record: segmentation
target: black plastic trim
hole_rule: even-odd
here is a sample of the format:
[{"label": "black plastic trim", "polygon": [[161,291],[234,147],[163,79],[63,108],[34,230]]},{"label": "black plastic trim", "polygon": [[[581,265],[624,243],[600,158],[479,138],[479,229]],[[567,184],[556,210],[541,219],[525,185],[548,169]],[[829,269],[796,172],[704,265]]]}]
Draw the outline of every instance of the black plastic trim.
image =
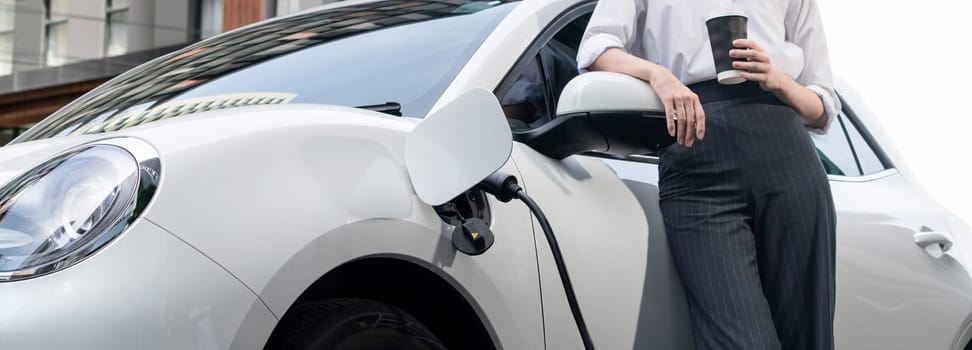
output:
[{"label": "black plastic trim", "polygon": [[844,135],[845,140],[847,143],[851,152],[857,168],[859,176],[865,175],[860,159],[853,141],[849,135],[846,123],[843,120],[847,118],[841,116],[842,113],[836,117],[837,121],[840,125]]},{"label": "black plastic trim", "polygon": [[577,113],[559,116],[550,122],[532,130],[513,132],[513,139],[529,146],[542,154],[555,159],[562,159],[574,154],[598,153],[610,155],[619,159],[624,159],[632,155],[647,156],[657,155],[659,150],[675,142],[674,138],[668,135],[665,116],[661,113],[625,112],[597,112],[593,113]]},{"label": "black plastic trim", "polygon": [[657,155],[661,149],[674,143],[676,139],[669,135],[667,129],[667,121],[663,112],[644,113],[640,112],[619,113],[613,112],[591,113],[591,118],[595,121],[606,138],[609,146],[606,153],[622,157],[627,157],[633,155]]},{"label": "black plastic trim", "polygon": [[838,93],[838,96],[842,106],[842,111],[850,122],[857,130],[869,147],[876,155],[886,170],[896,168],[886,153],[880,146],[872,135],[863,124],[856,113]]},{"label": "black plastic trim", "polygon": [[602,152],[607,152],[609,148],[608,140],[589,113],[577,113],[560,116],[545,124],[535,129],[519,132],[513,132],[513,140],[523,143],[543,154],[554,159],[562,159],[574,154],[591,151]]}]

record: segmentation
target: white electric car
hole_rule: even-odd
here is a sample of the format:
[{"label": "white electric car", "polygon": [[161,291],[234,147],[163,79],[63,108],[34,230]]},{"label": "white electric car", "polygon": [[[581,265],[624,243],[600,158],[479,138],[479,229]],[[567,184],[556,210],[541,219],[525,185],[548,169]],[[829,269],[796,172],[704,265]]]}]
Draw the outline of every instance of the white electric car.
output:
[{"label": "white electric car", "polygon": [[[593,343],[600,349],[688,349],[693,346],[683,290],[672,265],[658,208],[655,152],[667,143],[650,87],[635,79],[612,73],[577,73],[572,59],[595,3],[589,0],[527,1],[383,0],[342,2],[232,31],[139,66],[67,105],[0,151],[0,349],[575,349],[582,346],[549,242],[536,216],[520,201],[502,202],[476,185],[498,169],[515,177],[549,219]],[[841,84],[844,110],[827,135],[813,137],[830,178],[838,213],[836,342],[840,349],[968,349],[972,311],[972,230],[934,203],[920,190],[861,100]]]}]

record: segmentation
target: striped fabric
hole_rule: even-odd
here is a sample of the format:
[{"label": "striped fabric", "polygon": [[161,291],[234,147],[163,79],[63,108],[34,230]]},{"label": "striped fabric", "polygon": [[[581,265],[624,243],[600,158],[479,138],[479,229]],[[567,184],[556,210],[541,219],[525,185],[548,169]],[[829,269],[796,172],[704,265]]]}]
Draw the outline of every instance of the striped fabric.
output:
[{"label": "striped fabric", "polygon": [[797,113],[753,84],[726,87],[707,81],[690,87],[702,98],[707,121],[705,138],[690,148],[675,144],[661,151],[659,169],[660,203],[673,259],[686,290],[697,349],[832,349],[835,287],[835,214],[828,180],[813,144]]}]

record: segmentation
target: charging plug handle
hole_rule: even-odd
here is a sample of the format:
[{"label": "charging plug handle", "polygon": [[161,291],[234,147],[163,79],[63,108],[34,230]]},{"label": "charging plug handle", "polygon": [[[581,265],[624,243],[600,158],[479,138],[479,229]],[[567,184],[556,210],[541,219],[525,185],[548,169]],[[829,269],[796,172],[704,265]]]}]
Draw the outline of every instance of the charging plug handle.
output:
[{"label": "charging plug handle", "polygon": [[510,201],[516,196],[516,192],[521,189],[515,176],[503,172],[497,171],[479,183],[479,186],[482,190],[495,196],[500,201],[505,203]]}]

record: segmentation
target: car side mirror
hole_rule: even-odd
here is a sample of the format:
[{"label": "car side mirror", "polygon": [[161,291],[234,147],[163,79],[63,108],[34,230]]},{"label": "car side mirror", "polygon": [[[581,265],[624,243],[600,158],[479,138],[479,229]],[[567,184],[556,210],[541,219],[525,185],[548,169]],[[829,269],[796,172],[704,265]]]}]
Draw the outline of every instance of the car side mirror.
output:
[{"label": "car side mirror", "polygon": [[510,129],[499,102],[491,92],[483,89],[473,89],[452,100],[417,124],[407,137],[404,150],[405,164],[415,192],[422,201],[431,205],[441,205],[470,189],[503,166],[509,158],[512,151],[512,138]]},{"label": "car side mirror", "polygon": [[558,104],[556,118],[536,129],[514,133],[514,139],[530,146],[539,152],[555,159],[562,159],[574,154],[589,152],[604,153],[619,157],[635,155],[655,155],[660,149],[673,143],[675,139],[668,134],[664,107],[648,83],[625,74],[609,72],[588,72],[573,78],[562,91]]}]

